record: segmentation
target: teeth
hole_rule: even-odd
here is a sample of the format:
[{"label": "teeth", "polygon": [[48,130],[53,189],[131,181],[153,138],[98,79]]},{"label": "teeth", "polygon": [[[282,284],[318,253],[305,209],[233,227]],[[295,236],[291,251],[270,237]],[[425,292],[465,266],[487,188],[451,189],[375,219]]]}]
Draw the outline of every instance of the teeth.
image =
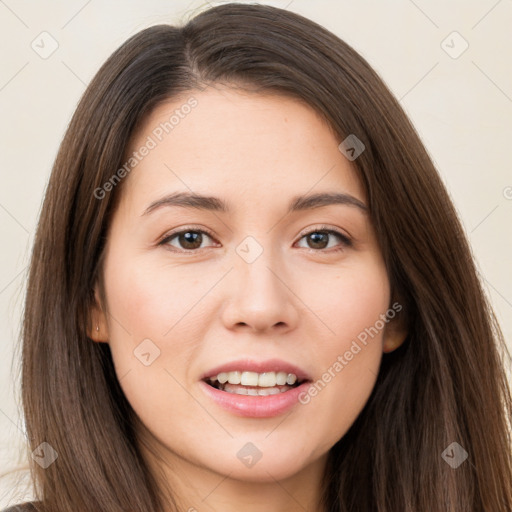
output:
[{"label": "teeth", "polygon": [[258,389],[246,387],[246,388],[240,385],[232,385],[228,383],[219,388],[223,391],[234,394],[256,396],[264,396],[280,394],[292,389],[290,386],[275,387],[267,388],[262,388]]},{"label": "teeth", "polygon": [[220,383],[224,383],[228,381],[228,373],[222,372],[217,375],[217,379]]},{"label": "teeth", "polygon": [[241,376],[241,383],[242,385],[251,386],[258,386],[258,373],[252,372],[243,372]]},{"label": "teeth", "polygon": [[277,377],[275,372],[266,372],[268,373],[263,373],[259,375],[258,382],[258,386],[263,387],[274,387],[277,383]]},{"label": "teeth", "polygon": [[288,385],[292,385],[296,382],[297,378],[294,374],[288,374],[287,379],[286,381]]},{"label": "teeth", "polygon": [[245,372],[235,371],[230,372],[222,372],[215,376],[210,378],[211,383],[217,381],[222,384],[226,383],[233,384],[239,384],[247,386],[257,386],[265,388],[272,388],[276,386],[289,385],[295,384],[297,380],[297,376],[293,373],[279,372],[268,372],[260,373],[244,371]]},{"label": "teeth", "polygon": [[273,388],[266,389],[262,389],[258,390],[258,395],[262,396],[266,396],[271,395],[278,394],[281,392],[278,388],[272,387]]},{"label": "teeth", "polygon": [[277,385],[285,385],[287,380],[287,376],[289,376],[284,372],[280,372],[276,374],[276,381]]},{"label": "teeth", "polygon": [[242,372],[235,371],[233,372],[229,372],[228,375],[228,382],[231,384],[240,384],[241,382],[241,380]]}]

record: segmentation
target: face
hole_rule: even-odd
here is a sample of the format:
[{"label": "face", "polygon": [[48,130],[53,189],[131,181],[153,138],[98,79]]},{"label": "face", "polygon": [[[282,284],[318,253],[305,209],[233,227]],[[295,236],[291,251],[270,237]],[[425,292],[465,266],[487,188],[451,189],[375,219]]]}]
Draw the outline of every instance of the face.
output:
[{"label": "face", "polygon": [[[392,305],[388,276],[367,209],[364,191],[352,165],[338,149],[340,141],[311,108],[284,96],[244,93],[227,88],[211,87],[158,106],[130,142],[129,155],[138,150],[141,159],[124,180],[121,197],[110,226],[103,271],[107,314],[96,313],[100,330],[92,334],[95,340],[109,343],[120,385],[159,453],[170,464],[183,464],[216,474],[229,474],[238,480],[263,481],[287,478],[323,463],[330,448],[344,435],[363,408],[375,383],[383,351],[397,344],[388,314]],[[162,129],[177,109],[171,132]],[[307,200],[317,194],[331,194],[312,201]],[[190,194],[211,198],[189,199]]]}]

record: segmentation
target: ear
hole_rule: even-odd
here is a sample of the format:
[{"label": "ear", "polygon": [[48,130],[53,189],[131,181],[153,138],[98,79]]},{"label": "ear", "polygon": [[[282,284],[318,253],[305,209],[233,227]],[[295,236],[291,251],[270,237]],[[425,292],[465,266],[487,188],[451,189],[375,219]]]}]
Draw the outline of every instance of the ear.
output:
[{"label": "ear", "polygon": [[383,333],[383,352],[386,353],[392,352],[401,346],[407,338],[408,332],[406,313],[400,302],[395,301],[392,307],[390,307],[387,314],[388,320]]},{"label": "ear", "polygon": [[106,316],[103,309],[99,295],[98,285],[96,285],[94,289],[94,300],[91,306],[90,317],[90,323],[87,334],[90,339],[96,342],[103,342],[108,343],[108,326],[106,320]]}]

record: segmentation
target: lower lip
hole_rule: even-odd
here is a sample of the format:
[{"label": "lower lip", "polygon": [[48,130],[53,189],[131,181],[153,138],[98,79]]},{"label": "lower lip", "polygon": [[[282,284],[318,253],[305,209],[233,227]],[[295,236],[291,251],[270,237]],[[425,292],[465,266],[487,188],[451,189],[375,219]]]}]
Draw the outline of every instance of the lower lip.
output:
[{"label": "lower lip", "polygon": [[211,386],[203,381],[199,381],[205,393],[224,409],[239,416],[258,418],[265,418],[277,416],[287,411],[297,404],[299,395],[307,390],[311,382],[305,382],[298,386],[290,389],[288,391],[273,395],[262,396],[242,395],[225,392]]}]

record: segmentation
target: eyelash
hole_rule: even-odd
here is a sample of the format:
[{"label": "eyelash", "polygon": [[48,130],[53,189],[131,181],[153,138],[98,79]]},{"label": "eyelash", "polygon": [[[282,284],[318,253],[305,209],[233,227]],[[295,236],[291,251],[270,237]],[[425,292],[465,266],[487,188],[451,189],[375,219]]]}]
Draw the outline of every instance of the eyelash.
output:
[{"label": "eyelash", "polygon": [[[318,253],[321,252],[326,253],[339,252],[344,250],[347,248],[352,246],[352,240],[344,234],[325,225],[321,225],[301,235],[299,240],[300,240],[314,233],[323,233],[338,236],[341,241],[340,247],[333,249],[322,249],[304,248],[307,250]],[[168,244],[173,239],[180,235],[188,232],[205,234],[213,240],[216,240],[211,232],[202,228],[201,229],[191,226],[189,227],[165,236],[158,244],[163,246]],[[195,253],[201,249],[181,249],[171,248],[170,251],[180,253]]]}]

